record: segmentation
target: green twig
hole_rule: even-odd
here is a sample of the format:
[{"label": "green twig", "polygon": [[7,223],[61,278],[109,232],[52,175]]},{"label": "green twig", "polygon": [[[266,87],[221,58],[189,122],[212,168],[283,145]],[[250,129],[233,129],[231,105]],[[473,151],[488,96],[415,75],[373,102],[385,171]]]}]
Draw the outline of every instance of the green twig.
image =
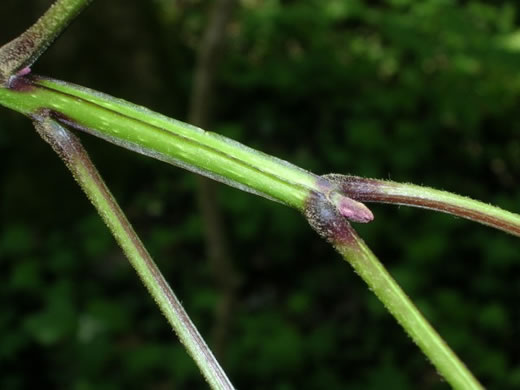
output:
[{"label": "green twig", "polygon": [[326,192],[341,209],[343,215],[352,220],[360,222],[367,222],[372,219],[372,214],[363,204],[347,198],[337,191],[326,180],[287,162],[253,149],[227,138],[170,118],[120,99],[69,83],[33,75],[15,77],[10,88],[0,88],[0,104],[29,116],[44,108],[48,110],[54,119],[66,125],[97,136],[115,144],[146,155],[184,168],[246,191],[254,193],[301,210],[311,192]]},{"label": "green twig", "polygon": [[[105,139],[116,144],[211,177],[237,187],[274,199],[301,210],[307,210],[309,200],[316,196],[324,198],[331,209],[324,208],[318,213],[341,215],[341,220],[333,223],[331,232],[324,232],[324,236],[334,235],[334,226],[347,223],[343,217],[360,222],[369,222],[373,214],[359,201],[382,200],[381,196],[371,198],[370,193],[389,192],[392,186],[385,187],[384,182],[371,186],[354,186],[355,181],[336,175],[318,176],[287,163],[222,137],[168,118],[143,108],[82,87],[46,78],[18,76],[11,88],[0,88],[0,103],[30,116],[45,107],[56,120]],[[447,360],[445,356],[454,356],[426,322],[417,330],[413,329],[416,324],[405,321],[409,318],[422,318],[402,292],[392,296],[378,295],[450,382],[457,383],[454,372],[468,372],[458,369],[463,366],[457,358]],[[439,191],[435,193],[435,202],[426,203],[428,197],[422,196],[423,203],[418,205],[465,216],[472,215],[467,210],[480,210],[474,215],[489,215],[481,221],[497,227],[513,226],[517,217],[482,203]],[[400,291],[391,279],[380,278],[384,283],[378,288],[373,279],[377,279],[378,267],[367,267],[368,271],[362,273],[361,264],[370,262],[352,262],[374,291]],[[341,253],[348,254],[348,247],[335,245]],[[442,365],[443,360],[449,366],[456,361],[454,370]],[[432,353],[431,346],[438,349],[437,358]],[[415,193],[411,189],[421,187],[409,186],[408,195]],[[401,312],[396,312],[394,307],[402,307]],[[509,222],[497,223],[501,218]],[[464,373],[461,378],[470,377]]]},{"label": "green twig", "polygon": [[400,183],[383,180],[370,179],[353,176],[346,176],[333,174],[324,176],[339,186],[346,195],[361,202],[376,202],[411,206],[439,211],[457,216],[498,229],[516,236],[520,236],[520,215],[502,209],[470,198],[431,188],[405,183]]},{"label": "green twig", "polygon": [[65,163],[102,218],[109,228],[143,282],[184,345],[199,367],[199,368],[213,390],[232,390],[233,386],[190,319],[188,315],[162,275],[109,190],[81,144],[78,138],[49,117],[48,111],[43,110],[33,116],[34,125],[39,133],[53,148]]},{"label": "green twig", "polygon": [[456,389],[465,390],[479,390],[483,388],[470,372],[427,321],[351,226],[349,222],[338,213],[336,208],[322,194],[316,194],[309,198],[304,214],[312,227],[324,238],[332,244],[345,260],[349,262],[376,295],[412,338],[434,365],[442,376]]},{"label": "green twig", "polygon": [[4,85],[8,84],[12,76],[19,72],[24,73],[29,73],[29,68],[37,59],[76,17],[92,0],[57,0],[38,21],[18,37],[0,48],[0,83]]},{"label": "green twig", "polygon": [[344,218],[367,223],[374,216],[360,201],[371,201],[403,204],[434,209],[472,219],[520,236],[520,216],[475,201],[439,191],[406,184],[331,175],[320,177],[287,163],[219,136],[165,117],[140,107],[91,90],[54,80],[27,76],[28,68],[90,0],[58,0],[39,21],[18,38],[0,48],[0,103],[32,118],[38,131],[53,147],[63,159],[104,219],[152,295],[214,389],[232,389],[230,383],[150,257],[103,182],[78,140],[57,122],[86,131],[116,144],[164,161],[175,164],[248,191],[276,200],[303,211],[313,228],[331,243],[351,264],[453,387],[460,389],[482,389],[477,381],[427,322]]}]

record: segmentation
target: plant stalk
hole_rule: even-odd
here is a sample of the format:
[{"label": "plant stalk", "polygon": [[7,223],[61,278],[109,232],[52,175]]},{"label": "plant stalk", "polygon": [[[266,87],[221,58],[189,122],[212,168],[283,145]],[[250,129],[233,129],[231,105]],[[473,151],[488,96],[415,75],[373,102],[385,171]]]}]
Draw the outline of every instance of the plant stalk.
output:
[{"label": "plant stalk", "polygon": [[101,93],[71,84],[36,76],[16,76],[9,88],[0,88],[0,104],[26,115],[30,116],[42,109],[48,109],[55,120],[70,127],[81,130],[126,148],[184,168],[236,187],[289,205],[301,209],[308,192],[313,189],[316,176],[291,164],[267,155],[221,136],[164,116],[147,109]]},{"label": "plant stalk", "polygon": [[49,113],[44,110],[33,116],[34,125],[44,140],[48,142],[65,163],[82,189],[95,207],[115,238],[146,287],[194,360],[213,390],[232,390],[233,386],[185,311],[182,305],[168,284],[112,195],[77,137],[49,117]]},{"label": "plant stalk", "polygon": [[312,227],[336,249],[346,261],[348,261],[389,311],[396,319],[451,386],[456,389],[463,390],[482,390],[483,388],[471,373],[428,322],[376,257],[357,234],[350,224],[322,194],[315,194],[309,198],[304,214]]},{"label": "plant stalk", "polygon": [[495,228],[516,236],[520,236],[520,215],[502,209],[473,199],[448,192],[411,184],[394,182],[385,180],[369,179],[361,177],[332,174],[324,176],[330,181],[336,183],[346,196],[361,202],[372,202],[403,205],[416,207],[438,211],[457,216]]},{"label": "plant stalk", "polygon": [[0,48],[0,83],[4,85],[9,85],[13,76],[18,73],[25,74],[29,72],[29,68],[37,59],[66,28],[76,17],[83,9],[87,7],[93,0],[57,0],[32,26],[19,36],[6,44]]},{"label": "plant stalk", "polygon": [[336,245],[336,249],[346,261],[348,261],[367,284],[368,286],[405,330],[446,380],[454,389],[465,390],[483,390],[482,386],[467,367],[458,357],[429,323],[426,319],[359,236],[352,229],[352,238],[354,245]]},{"label": "plant stalk", "polygon": [[16,76],[9,88],[0,88],[0,104],[26,115],[31,116],[44,109],[57,121],[70,127],[92,134],[115,144],[145,155],[173,164],[243,190],[274,200],[303,211],[306,199],[313,192],[326,193],[346,217],[356,222],[368,222],[374,217],[366,206],[341,194],[338,187],[333,185],[326,180],[287,162],[260,152],[230,139],[172,119],[144,108],[83,87],[39,76],[24,75]]}]

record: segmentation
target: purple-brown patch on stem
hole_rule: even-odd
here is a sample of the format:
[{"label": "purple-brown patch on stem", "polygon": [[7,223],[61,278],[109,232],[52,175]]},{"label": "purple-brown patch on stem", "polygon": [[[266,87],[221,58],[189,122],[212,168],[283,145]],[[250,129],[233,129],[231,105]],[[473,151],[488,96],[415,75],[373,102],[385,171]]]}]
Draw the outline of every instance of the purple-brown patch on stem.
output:
[{"label": "purple-brown patch on stem", "polygon": [[311,226],[319,235],[335,246],[342,245],[355,246],[355,232],[347,220],[330,201],[323,193],[312,191],[309,196],[304,207],[304,215]]},{"label": "purple-brown patch on stem", "polygon": [[374,179],[369,179],[352,176],[347,176],[336,174],[324,175],[326,179],[340,187],[342,192],[351,198],[361,202],[371,202],[392,204],[410,206],[437,211],[457,216],[502,230],[516,236],[520,236],[520,227],[518,223],[514,223],[509,220],[474,208],[461,206],[448,200],[440,199],[430,194],[427,190],[421,193],[410,189],[409,185]]},{"label": "purple-brown patch on stem", "polygon": [[333,180],[329,180],[329,174],[318,178],[316,182],[317,187],[336,208],[342,216],[353,222],[366,223],[371,221],[375,218],[369,208],[360,202],[350,198],[345,192],[340,184]]},{"label": "purple-brown patch on stem", "polygon": [[17,75],[14,75],[9,78],[8,84],[8,88],[17,92],[21,92],[25,93],[33,91],[37,88],[32,82],[32,81],[29,77]]},{"label": "purple-brown patch on stem", "polygon": [[350,198],[360,202],[369,201],[373,199],[371,195],[378,193],[377,188],[381,186],[380,181],[374,179],[370,179],[353,176],[334,174],[324,175],[324,178],[337,185],[340,189],[340,191]]}]

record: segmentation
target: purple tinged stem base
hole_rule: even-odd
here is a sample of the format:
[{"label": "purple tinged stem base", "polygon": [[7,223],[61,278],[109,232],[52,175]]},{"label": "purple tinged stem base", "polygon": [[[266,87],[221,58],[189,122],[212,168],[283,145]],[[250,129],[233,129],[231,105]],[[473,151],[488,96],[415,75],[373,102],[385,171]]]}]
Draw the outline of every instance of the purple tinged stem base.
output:
[{"label": "purple tinged stem base", "polygon": [[520,216],[474,200],[446,192],[410,184],[393,182],[384,180],[370,179],[360,177],[335,174],[323,176],[328,180],[336,184],[346,196],[359,202],[372,202],[402,205],[427,209],[441,212],[453,215],[486,225],[520,237]]}]

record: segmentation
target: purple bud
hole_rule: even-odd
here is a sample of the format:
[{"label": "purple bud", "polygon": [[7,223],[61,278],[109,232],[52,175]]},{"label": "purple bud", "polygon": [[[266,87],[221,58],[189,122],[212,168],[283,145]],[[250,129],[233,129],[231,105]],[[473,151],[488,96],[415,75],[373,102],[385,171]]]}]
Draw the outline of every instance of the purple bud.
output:
[{"label": "purple bud", "polygon": [[329,198],[336,207],[341,215],[353,222],[367,223],[373,220],[374,216],[372,212],[362,203],[354,200],[337,192],[338,191],[333,191],[329,194]]},{"label": "purple bud", "polygon": [[335,208],[341,216],[353,222],[363,223],[367,223],[373,220],[374,216],[370,209],[362,203],[349,197],[342,188],[341,183],[329,179],[329,175],[319,177],[316,183],[320,191],[329,201]]},{"label": "purple bud", "polygon": [[30,73],[31,72],[31,68],[30,67],[26,67],[18,71],[16,75],[19,76],[24,76]]}]

